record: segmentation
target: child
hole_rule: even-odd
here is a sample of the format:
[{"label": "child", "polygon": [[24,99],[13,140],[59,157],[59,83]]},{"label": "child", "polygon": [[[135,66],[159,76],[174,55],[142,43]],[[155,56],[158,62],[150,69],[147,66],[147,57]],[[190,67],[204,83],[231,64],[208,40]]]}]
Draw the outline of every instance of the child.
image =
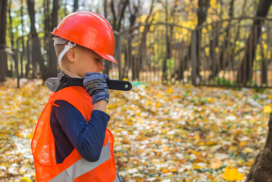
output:
[{"label": "child", "polygon": [[84,78],[83,82],[84,88],[80,86],[70,86],[55,92],[51,92],[49,99],[41,115],[37,124],[31,145],[34,161],[37,181],[40,182],[86,182],[120,182],[122,181],[116,170],[113,154],[113,137],[107,126],[110,116],[106,114],[106,105],[109,100],[109,92],[106,80],[108,76],[99,72],[104,70],[102,60],[106,59],[118,64],[113,57],[114,51],[114,37],[112,29],[110,25],[104,18],[97,14],[89,12],[76,12],[65,17],[53,32],[55,36],[54,41],[55,49],[58,56],[58,62],[61,70],[70,77],[75,78]]}]

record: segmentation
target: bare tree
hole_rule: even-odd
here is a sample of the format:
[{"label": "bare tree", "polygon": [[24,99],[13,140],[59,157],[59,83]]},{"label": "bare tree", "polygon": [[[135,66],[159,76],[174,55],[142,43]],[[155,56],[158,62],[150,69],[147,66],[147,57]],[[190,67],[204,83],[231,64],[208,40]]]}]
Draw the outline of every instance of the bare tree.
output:
[{"label": "bare tree", "polygon": [[[154,11],[153,13],[154,8],[154,4],[155,0],[152,0],[150,6],[149,12],[145,20],[144,21],[144,29],[142,33],[141,34],[140,46],[139,48],[138,59],[128,58],[128,55],[126,59],[127,60],[132,60],[132,66],[131,64],[132,72],[132,79],[139,79],[139,75],[141,67],[142,69],[144,59],[148,58],[147,57],[147,48],[146,50],[147,35],[150,29],[151,25],[154,20]],[[128,45],[130,45],[128,52],[132,51],[131,50],[131,41],[132,40],[128,39]],[[128,68],[127,71],[122,73],[128,73]],[[129,75],[127,75],[123,77],[127,77]],[[124,63],[127,64],[127,62]],[[130,34],[132,33],[131,31]],[[135,69],[138,68],[140,69]]]},{"label": "bare tree", "polygon": [[[21,42],[22,44],[22,52],[20,57],[21,71],[21,77],[24,77],[23,72],[23,59],[25,51],[25,46],[24,37]],[[23,0],[21,0],[21,6],[20,10],[21,20],[21,28],[22,36],[24,36],[24,27],[23,14],[24,16],[23,11]]]},{"label": "bare tree", "polygon": [[[110,22],[113,30],[118,32],[120,31],[123,19],[124,19],[125,11],[130,2],[128,1],[130,0],[120,0],[118,3],[115,2],[117,1],[111,0],[109,5],[107,0],[104,0],[104,15],[107,20],[108,15],[107,8],[108,10],[108,5],[110,6],[111,14],[112,14],[112,18]],[[109,70],[112,64],[113,63],[108,61],[105,63],[105,67],[104,72],[105,74],[109,74]],[[117,4],[117,10],[117,12],[115,5]],[[118,42],[116,41],[115,41],[116,43]],[[121,64],[120,62],[119,64]]]},{"label": "bare tree", "polygon": [[[139,56],[137,55],[130,54],[132,51],[132,42],[133,36],[129,36],[127,44],[127,47],[125,47],[125,61],[126,59],[125,64],[122,71],[123,75],[122,77],[128,77],[128,73],[129,69],[128,60],[131,60],[132,64],[131,69],[132,67],[132,77],[135,79],[139,77],[135,75],[139,75],[139,69],[137,69],[139,64],[140,63],[136,60],[136,56]],[[128,7],[128,11],[129,17],[128,17],[130,25],[129,24],[129,28],[132,28],[136,23],[137,17],[139,16],[140,4],[141,6],[140,0],[134,0]],[[134,34],[133,33],[135,29],[130,29],[132,30],[128,31],[128,35]]]},{"label": "bare tree", "polygon": [[[199,27],[206,21],[207,15],[208,10],[210,6],[210,0],[198,0],[198,4],[199,8],[197,10],[197,14],[198,22],[197,27]],[[201,43],[201,37],[202,29],[200,29],[196,31],[196,41],[195,39],[196,51],[197,55],[196,56],[196,76],[198,76],[200,77],[200,56],[198,52],[199,52]]]},{"label": "bare tree", "polygon": [[6,0],[0,0],[0,82],[6,81],[5,80],[7,68],[7,55],[5,51],[6,45],[6,29],[7,19],[6,21],[7,7],[8,1]]},{"label": "bare tree", "polygon": [[[163,58],[162,69],[162,82],[167,80],[167,60],[171,58],[172,56],[171,46],[173,30],[174,27],[170,25],[170,27],[167,24],[166,26],[166,54],[164,60]],[[169,20],[170,18],[174,20],[173,21],[172,24],[175,20],[175,14],[177,6],[177,0],[174,0],[173,9],[172,7],[169,13],[169,4],[168,0],[165,1],[164,3],[160,0],[159,2],[161,3],[164,8],[165,12],[165,23],[169,24]],[[170,28],[170,32],[169,29],[169,27]]]},{"label": "bare tree", "polygon": [[[12,1],[9,1],[8,9],[9,21],[9,28],[8,26],[9,32],[8,30],[10,39],[11,46],[11,50],[14,51],[15,51],[14,48],[14,34],[12,30],[13,28],[13,23],[11,13],[11,9]],[[11,70],[8,70],[7,75],[8,77],[12,77],[13,75],[13,68],[11,65]],[[17,59],[15,58],[15,54],[12,54],[13,60]]]},{"label": "bare tree", "polygon": [[[112,24],[113,30],[118,31],[119,33],[122,24],[122,20],[123,20],[126,7],[129,5],[129,0],[120,0],[119,3],[114,2],[114,0],[111,0],[111,1],[110,5],[113,19]],[[116,3],[117,5],[118,10],[117,12],[119,13],[116,13],[115,6]]]},{"label": "bare tree", "polygon": [[[30,32],[29,37],[31,44],[31,57],[29,61],[28,60],[27,70],[29,70],[29,66],[31,62],[32,64],[32,78],[35,78],[38,73],[36,69],[37,67],[36,63],[38,62],[39,64],[40,71],[39,71],[42,75],[43,80],[47,79],[46,78],[46,73],[44,67],[44,60],[41,53],[41,47],[40,42],[35,25],[35,1],[33,0],[27,0],[27,4],[28,12],[30,20]],[[26,77],[28,74],[28,72],[26,72]]]},{"label": "bare tree", "polygon": [[[227,67],[228,64],[231,60],[224,62],[224,56],[226,51],[230,51],[230,42],[229,38],[231,22],[231,18],[235,17],[234,16],[234,1],[236,0],[231,0],[229,10],[229,19],[227,27],[224,32],[224,49],[221,49],[220,52],[219,60],[219,64],[216,63],[213,56],[214,48],[218,46],[218,43],[220,34],[217,34],[214,39],[215,39],[215,41],[213,40],[210,41],[210,47],[209,52],[210,50],[210,56],[212,60],[212,64],[210,66],[210,70],[212,71],[212,75],[210,75],[210,78],[212,78],[216,77],[223,68]],[[245,2],[244,5],[243,7],[245,7]],[[216,30],[212,30],[215,31],[216,33]],[[213,45],[214,44],[216,45]]]},{"label": "bare tree", "polygon": [[13,28],[13,23],[11,13],[11,9],[12,1],[9,1],[8,11],[9,17],[9,33],[11,46],[14,47],[14,35],[12,30]]},{"label": "bare tree", "polygon": [[[196,28],[196,29],[199,27],[206,21],[208,10],[210,6],[210,0],[198,0],[198,4],[197,15],[198,22]],[[191,59],[191,50],[192,42],[191,42],[188,47],[188,49],[187,54],[178,62],[180,62],[179,67],[176,68],[175,73],[171,76],[174,77],[177,75],[177,79],[179,80],[183,79],[184,75],[184,73],[180,71],[185,71],[187,68],[188,61]],[[200,73],[199,63],[200,65],[198,51],[200,47],[199,48],[201,41],[201,35],[200,37],[202,30],[200,29],[196,31],[196,40],[195,44],[198,46],[196,46],[196,50],[197,56],[196,54],[197,59],[196,66],[196,75],[199,76],[200,76],[199,71]]]},{"label": "bare tree", "polygon": [[[261,34],[261,25],[263,24],[263,20],[257,19],[259,20],[254,20],[253,24],[251,28],[251,32],[248,38],[246,43],[244,56],[239,68],[237,76],[237,82],[242,84],[245,85],[252,79],[252,74],[254,59],[255,57],[258,40]],[[258,6],[256,14],[255,18],[256,17],[262,17],[262,18],[266,17],[270,8],[272,1],[272,0],[260,0]]]},{"label": "bare tree", "polygon": [[[54,43],[52,38],[54,37],[50,34],[48,36],[49,41],[49,46],[48,57],[49,57],[48,61],[48,65],[47,70],[48,68],[48,73],[47,77],[53,77],[57,75],[57,57],[55,53]],[[59,4],[59,0],[53,0],[53,7],[51,15],[51,18],[50,31],[54,31],[52,30],[57,27],[58,23],[58,11],[60,7]]]},{"label": "bare tree", "polygon": [[74,0],[73,8],[73,12],[77,11],[78,9],[79,4],[78,6],[79,2],[78,0]]},{"label": "bare tree", "polygon": [[106,20],[108,16],[107,16],[108,14],[107,11],[108,13],[107,9],[108,5],[108,1],[106,0],[104,0],[104,17]]}]

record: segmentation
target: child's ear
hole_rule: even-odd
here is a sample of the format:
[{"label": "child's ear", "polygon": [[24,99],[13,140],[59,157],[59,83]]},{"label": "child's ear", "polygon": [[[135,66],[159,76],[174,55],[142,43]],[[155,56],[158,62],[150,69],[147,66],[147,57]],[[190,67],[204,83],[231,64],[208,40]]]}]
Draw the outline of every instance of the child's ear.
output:
[{"label": "child's ear", "polygon": [[75,60],[75,52],[74,48],[73,48],[69,49],[70,50],[66,53],[67,55],[67,57],[70,62],[74,62]]}]

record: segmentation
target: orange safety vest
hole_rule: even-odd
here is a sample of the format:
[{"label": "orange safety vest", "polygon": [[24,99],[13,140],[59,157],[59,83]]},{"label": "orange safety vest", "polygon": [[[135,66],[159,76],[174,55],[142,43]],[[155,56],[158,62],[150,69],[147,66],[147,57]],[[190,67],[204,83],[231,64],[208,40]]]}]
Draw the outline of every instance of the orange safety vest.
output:
[{"label": "orange safety vest", "polygon": [[64,163],[57,164],[55,154],[55,140],[50,125],[50,117],[52,105],[59,106],[54,104],[55,100],[64,100],[70,103],[80,111],[88,123],[90,119],[93,108],[92,99],[84,89],[82,86],[71,86],[60,90],[57,92],[51,92],[48,103],[46,105],[38,121],[31,144],[32,153],[33,155],[36,174],[36,178],[38,182],[83,182],[87,181],[96,182],[118,182],[119,180],[117,176],[113,153],[114,140],[111,132],[107,128],[104,143],[99,160],[95,162],[89,162],[82,157],[75,148],[70,155],[62,162]]}]

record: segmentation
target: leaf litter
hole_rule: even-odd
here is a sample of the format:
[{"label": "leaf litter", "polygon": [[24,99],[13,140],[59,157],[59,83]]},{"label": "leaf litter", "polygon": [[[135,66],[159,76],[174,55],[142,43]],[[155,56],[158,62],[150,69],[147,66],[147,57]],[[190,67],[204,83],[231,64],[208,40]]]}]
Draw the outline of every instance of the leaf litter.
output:
[{"label": "leaf litter", "polygon": [[[230,89],[202,87],[194,87],[190,85],[166,85],[150,83],[134,87],[130,92],[110,91],[110,101],[107,107],[107,112],[111,117],[108,127],[113,133],[115,141],[114,154],[118,172],[124,181],[134,182],[143,181],[184,181],[189,182],[200,181],[245,181],[246,176],[257,154],[264,145],[268,128],[267,124],[272,104],[272,92],[269,88],[260,94],[251,89],[234,90]],[[32,154],[30,148],[31,140],[36,123],[49,97],[49,90],[38,80],[27,81],[22,88],[18,89],[8,85],[0,86],[0,139],[0,181],[15,181],[28,182],[35,181],[35,174]]]}]

